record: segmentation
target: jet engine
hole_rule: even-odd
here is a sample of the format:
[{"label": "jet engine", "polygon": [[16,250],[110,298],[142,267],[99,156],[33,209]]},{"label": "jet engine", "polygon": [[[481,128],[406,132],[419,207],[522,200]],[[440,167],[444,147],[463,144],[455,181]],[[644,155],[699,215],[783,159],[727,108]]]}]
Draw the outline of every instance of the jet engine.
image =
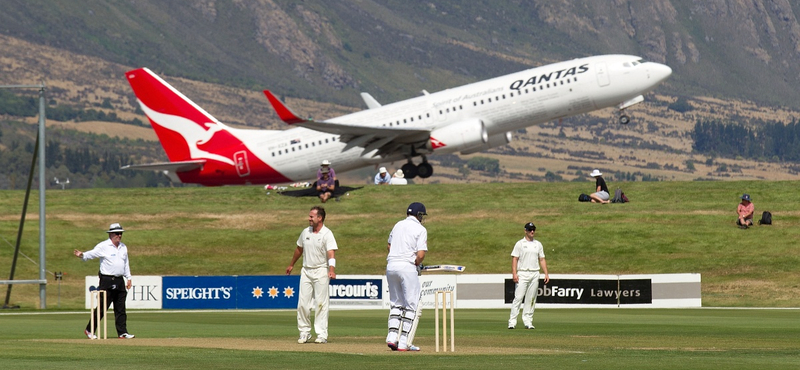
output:
[{"label": "jet engine", "polygon": [[512,134],[509,130],[509,132],[501,133],[490,136],[488,142],[484,144],[477,147],[467,149],[461,151],[461,154],[471,154],[479,152],[510,143],[512,140]]},{"label": "jet engine", "polygon": [[469,119],[471,120],[457,122],[437,129],[431,132],[430,139],[430,145],[436,154],[448,154],[481,146],[489,142],[489,137],[485,129],[483,120],[477,119]]}]

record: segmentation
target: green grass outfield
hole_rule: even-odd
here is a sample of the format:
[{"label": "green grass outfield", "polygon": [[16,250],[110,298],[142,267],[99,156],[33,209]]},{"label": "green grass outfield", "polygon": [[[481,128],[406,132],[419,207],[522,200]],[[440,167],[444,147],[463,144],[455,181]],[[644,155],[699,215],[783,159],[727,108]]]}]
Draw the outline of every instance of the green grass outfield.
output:
[{"label": "green grass outfield", "polygon": [[330,320],[330,342],[325,345],[296,343],[297,333],[294,311],[251,312],[241,311],[213,312],[131,312],[128,326],[138,337],[132,340],[91,341],[82,337],[81,329],[88,319],[88,313],[0,314],[0,363],[3,369],[84,369],[112,367],[134,369],[381,369],[389,367],[445,369],[514,369],[518,368],[585,369],[796,369],[800,355],[800,311],[796,309],[542,309],[535,312],[535,330],[506,330],[507,310],[456,310],[456,353],[434,353],[432,310],[425,310],[415,342],[423,348],[419,353],[391,352],[383,343],[386,332],[386,311],[333,311]]},{"label": "green grass outfield", "polygon": [[[510,250],[523,235],[522,224],[532,220],[538,225],[537,238],[544,243],[550,274],[624,274],[701,273],[703,306],[714,307],[800,307],[800,200],[797,182],[662,182],[610,183],[611,190],[620,185],[632,202],[603,205],[577,202],[577,195],[594,187],[592,181],[578,183],[438,184],[384,187],[370,186],[352,192],[340,202],[329,202],[327,223],[338,240],[337,267],[338,274],[384,274],[387,236],[395,222],[403,218],[406,205],[416,200],[425,203],[430,215],[426,222],[429,233],[428,264],[442,263],[467,265],[466,273],[510,273]],[[307,226],[308,209],[319,202],[314,197],[295,198],[265,193],[262,187],[49,190],[47,194],[47,270],[66,272],[60,291],[50,275],[47,293],[48,308],[82,309],[84,276],[97,275],[98,261],[82,262],[72,255],[72,249],[87,250],[106,237],[105,231],[111,222],[121,222],[127,231],[123,240],[129,247],[133,275],[281,275],[290,261],[300,229]],[[0,254],[0,278],[8,277],[24,191],[0,191]],[[736,206],[743,191],[752,195],[757,211],[772,210],[775,224],[742,230],[734,226]],[[22,252],[38,262],[38,196],[34,191],[22,242]],[[38,286],[14,286],[11,302],[29,310],[38,307]],[[16,279],[38,279],[37,265],[20,256]]]},{"label": "green grass outfield", "polygon": [[[111,222],[121,222],[127,231],[123,240],[129,245],[133,275],[282,275],[315,199],[266,195],[261,187],[214,188],[51,190],[47,192],[47,270],[67,273],[59,286],[49,275],[46,312],[38,313],[38,286],[14,286],[11,303],[21,305],[19,312],[0,314],[0,367],[4,369],[43,369],[108,367],[107,357],[116,357],[115,365],[132,369],[229,368],[307,368],[344,369],[401,367],[434,368],[508,368],[709,369],[795,368],[800,357],[798,309],[539,309],[535,316],[536,331],[506,330],[507,310],[457,310],[457,355],[432,353],[432,311],[424,314],[417,342],[425,350],[420,354],[392,353],[384,347],[386,311],[334,311],[331,316],[331,344],[297,346],[295,312],[130,312],[129,326],[136,340],[98,343],[81,338],[88,313],[83,311],[84,276],[97,274],[97,261],[83,263],[71,254],[74,247],[85,251],[107,236],[104,232]],[[427,263],[465,264],[468,273],[509,273],[511,247],[523,235],[522,224],[531,220],[538,224],[537,236],[544,244],[551,274],[611,274],[702,273],[702,300],[705,307],[800,307],[800,200],[797,182],[696,182],[610,183],[612,189],[620,185],[632,201],[627,204],[594,205],[576,202],[579,193],[591,191],[593,182],[578,183],[537,183],[446,185],[437,184],[396,187],[368,186],[326,206],[329,225],[338,240],[337,266],[338,274],[383,274],[388,233],[411,201],[422,201],[428,208],[429,251]],[[24,192],[0,190],[0,278],[7,278]],[[734,226],[736,204],[743,191],[752,194],[757,212],[772,210],[776,224],[741,230]],[[38,197],[33,193],[21,251],[38,262]],[[38,279],[37,265],[20,256],[16,279]]]}]

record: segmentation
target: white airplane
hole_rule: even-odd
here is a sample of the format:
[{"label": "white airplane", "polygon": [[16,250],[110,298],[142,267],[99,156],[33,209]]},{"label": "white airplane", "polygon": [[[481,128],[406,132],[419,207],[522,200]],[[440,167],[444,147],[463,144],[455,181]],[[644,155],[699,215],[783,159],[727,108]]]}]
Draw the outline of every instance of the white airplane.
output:
[{"label": "white airplane", "polygon": [[[231,128],[220,122],[148,69],[142,68],[127,72],[126,77],[171,162],[126,166],[122,168],[164,171],[174,182],[195,183],[209,186],[243,184],[277,184],[315,179],[320,162],[326,158],[338,172],[401,160],[408,161],[401,168],[407,178],[432,176],[433,169],[426,159],[428,155],[454,153],[471,154],[509,143],[515,130],[566,117],[614,106],[618,109],[620,123],[629,123],[625,109],[644,100],[643,96],[671,75],[671,67],[627,55],[602,55],[555,63],[434,93],[423,92],[421,96],[385,105],[379,103],[366,92],[361,95],[369,109],[322,121],[301,118],[266,89],[264,93],[282,120],[293,127],[286,130],[252,130]],[[421,156],[421,163],[415,165],[411,160]]]}]

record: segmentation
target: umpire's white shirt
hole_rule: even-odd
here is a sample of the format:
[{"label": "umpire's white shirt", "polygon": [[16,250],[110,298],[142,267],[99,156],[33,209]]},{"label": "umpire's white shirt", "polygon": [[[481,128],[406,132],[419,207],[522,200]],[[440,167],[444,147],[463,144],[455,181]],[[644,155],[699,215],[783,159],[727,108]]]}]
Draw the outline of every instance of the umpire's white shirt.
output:
[{"label": "umpire's white shirt", "polygon": [[100,257],[100,274],[115,276],[123,276],[130,281],[131,276],[128,258],[128,253],[126,245],[120,242],[118,247],[114,246],[113,242],[109,239],[99,243],[90,251],[84,252],[81,260],[85,261]]},{"label": "umpire's white shirt", "polygon": [[297,245],[303,248],[303,268],[317,268],[328,267],[327,250],[337,250],[338,247],[334,237],[332,231],[323,225],[318,233],[314,233],[311,225],[302,231],[297,241]]},{"label": "umpire's white shirt", "polygon": [[515,245],[510,256],[519,258],[517,266],[517,271],[540,271],[539,258],[545,258],[542,244],[537,240],[528,241],[527,239],[523,238],[515,244]]},{"label": "umpire's white shirt", "polygon": [[391,246],[387,258],[387,262],[408,262],[414,266],[418,251],[427,251],[427,231],[415,216],[408,216],[407,218],[398,222],[394,227],[388,238],[388,242]]}]

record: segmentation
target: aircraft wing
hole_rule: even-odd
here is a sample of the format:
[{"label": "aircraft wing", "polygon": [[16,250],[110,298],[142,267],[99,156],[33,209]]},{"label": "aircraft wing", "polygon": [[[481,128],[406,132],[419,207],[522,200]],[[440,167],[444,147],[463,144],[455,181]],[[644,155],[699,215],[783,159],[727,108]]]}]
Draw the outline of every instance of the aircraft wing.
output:
[{"label": "aircraft wing", "polygon": [[339,123],[318,121],[300,118],[268,90],[264,90],[265,95],[273,106],[278,115],[285,123],[327,133],[340,135],[340,140],[347,144],[344,151],[354,147],[363,147],[365,153],[378,149],[377,155],[390,155],[404,145],[426,144],[430,137],[430,130],[424,129],[393,127],[389,128],[385,127],[364,126]]},{"label": "aircraft wing", "polygon": [[193,160],[172,162],[163,162],[147,164],[121,166],[121,169],[128,169],[147,170],[160,171],[181,172],[190,171],[202,167],[206,163],[206,159],[201,159],[197,160]]}]

